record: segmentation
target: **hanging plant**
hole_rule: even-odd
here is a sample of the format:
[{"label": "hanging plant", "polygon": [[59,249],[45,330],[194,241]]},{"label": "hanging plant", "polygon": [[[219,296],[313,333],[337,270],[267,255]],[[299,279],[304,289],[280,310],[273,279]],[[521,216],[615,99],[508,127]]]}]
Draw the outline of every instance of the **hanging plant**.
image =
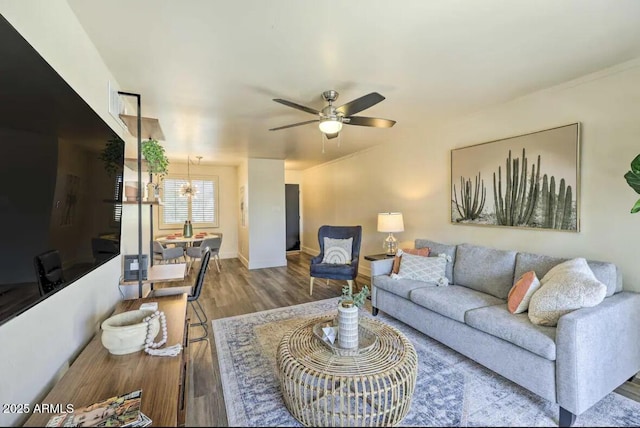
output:
[{"label": "hanging plant", "polygon": [[113,176],[117,172],[122,170],[124,159],[124,141],[115,135],[112,139],[108,140],[105,147],[98,157],[98,158],[104,162],[104,166],[109,176]]},{"label": "hanging plant", "polygon": [[165,153],[164,147],[155,139],[150,139],[142,142],[141,149],[142,154],[148,164],[148,172],[157,175],[159,182],[168,172],[169,161]]},{"label": "hanging plant", "polygon": [[[637,155],[631,163],[631,170],[627,172],[624,176],[629,186],[634,189],[636,193],[640,194],[640,155]],[[640,211],[640,198],[631,209],[631,213],[636,213]]]}]

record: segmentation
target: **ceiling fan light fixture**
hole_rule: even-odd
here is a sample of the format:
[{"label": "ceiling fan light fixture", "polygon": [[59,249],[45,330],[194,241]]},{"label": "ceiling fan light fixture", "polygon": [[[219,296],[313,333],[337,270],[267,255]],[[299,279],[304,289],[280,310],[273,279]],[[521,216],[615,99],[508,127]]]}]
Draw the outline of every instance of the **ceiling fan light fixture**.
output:
[{"label": "ceiling fan light fixture", "polygon": [[328,119],[320,121],[319,126],[320,131],[326,134],[334,134],[339,132],[342,128],[342,122],[338,120],[334,119]]}]

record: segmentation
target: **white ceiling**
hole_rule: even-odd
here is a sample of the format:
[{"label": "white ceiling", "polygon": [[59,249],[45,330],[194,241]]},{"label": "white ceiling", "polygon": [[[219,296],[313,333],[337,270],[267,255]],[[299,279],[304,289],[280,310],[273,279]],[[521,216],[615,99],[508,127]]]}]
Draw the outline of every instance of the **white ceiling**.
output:
[{"label": "white ceiling", "polygon": [[[640,1],[636,0],[395,0],[318,1],[314,0],[135,0],[111,0],[102,2],[67,0],[122,89],[142,94],[142,116],[158,118],[166,138],[164,145],[171,160],[201,155],[204,162],[233,164],[246,157],[285,159],[287,169],[303,169],[379,144],[392,144],[400,138],[419,138],[418,129],[636,58],[640,56]],[[346,125],[339,138],[327,141],[322,154],[322,137],[316,123],[272,132],[269,128],[314,119],[313,115],[273,102],[272,98],[282,98],[320,110],[324,105],[320,93],[331,88],[339,92],[338,106],[375,90],[387,99],[358,115],[394,119],[398,123],[390,130]]]}]

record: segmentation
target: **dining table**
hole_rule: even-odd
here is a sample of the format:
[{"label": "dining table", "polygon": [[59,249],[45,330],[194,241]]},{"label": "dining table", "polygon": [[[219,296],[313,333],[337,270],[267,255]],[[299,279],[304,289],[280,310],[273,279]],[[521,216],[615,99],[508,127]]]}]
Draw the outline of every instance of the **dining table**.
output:
[{"label": "dining table", "polygon": [[219,237],[220,235],[213,233],[206,233],[202,234],[195,234],[190,237],[186,237],[182,235],[172,234],[161,236],[154,238],[163,245],[168,244],[172,244],[183,243],[188,246],[192,246],[195,242],[201,242],[205,239]]}]

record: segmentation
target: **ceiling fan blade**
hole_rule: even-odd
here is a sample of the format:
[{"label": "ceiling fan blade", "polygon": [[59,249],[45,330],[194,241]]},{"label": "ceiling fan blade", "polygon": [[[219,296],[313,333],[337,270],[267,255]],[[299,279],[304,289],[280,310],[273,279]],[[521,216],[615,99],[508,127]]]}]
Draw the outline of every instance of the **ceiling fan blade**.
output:
[{"label": "ceiling fan blade", "polygon": [[294,103],[293,102],[282,99],[273,99],[273,101],[277,102],[290,107],[307,112],[312,114],[319,115],[320,113],[319,111],[305,106]]},{"label": "ceiling fan blade", "polygon": [[333,133],[331,134],[326,134],[324,135],[328,138],[326,139],[332,139],[337,137],[338,135],[338,133]]},{"label": "ceiling fan blade", "polygon": [[316,120],[311,120],[297,123],[279,127],[268,129],[271,131],[279,130],[289,128],[307,124],[317,122],[320,120],[318,119],[314,119]]},{"label": "ceiling fan blade", "polygon": [[371,93],[356,99],[337,108],[336,107],[336,111],[342,114],[347,117],[369,108],[385,99],[386,98],[376,92]]},{"label": "ceiling fan blade", "polygon": [[343,122],[350,125],[367,126],[382,128],[389,128],[393,126],[397,121],[386,119],[376,118],[357,116],[350,116],[348,122]]}]

